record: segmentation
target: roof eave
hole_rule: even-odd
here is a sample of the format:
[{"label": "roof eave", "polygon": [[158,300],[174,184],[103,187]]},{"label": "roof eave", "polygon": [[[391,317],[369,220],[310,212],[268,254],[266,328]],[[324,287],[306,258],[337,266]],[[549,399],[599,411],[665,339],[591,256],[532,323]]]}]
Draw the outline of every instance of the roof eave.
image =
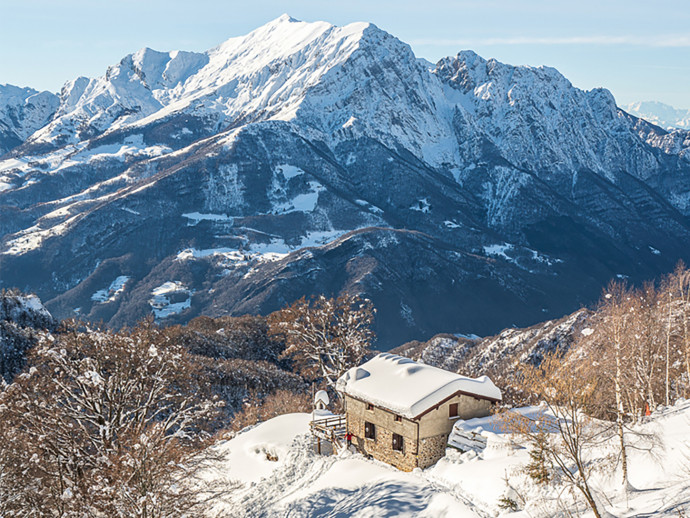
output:
[{"label": "roof eave", "polygon": [[503,400],[502,399],[498,399],[483,395],[481,395],[461,390],[457,390],[457,391],[440,401],[432,405],[422,412],[413,418],[413,420],[417,420],[433,410],[439,407],[443,404],[455,397],[459,395],[464,395],[472,397],[476,399],[487,400],[493,403],[497,403]]},{"label": "roof eave", "polygon": [[[459,395],[464,395],[483,400],[487,400],[493,403],[498,403],[502,401],[502,399],[498,399],[461,390],[458,390],[440,401],[432,405],[416,416],[411,416],[403,412],[381,405],[375,405],[378,407],[393,413],[414,421],[418,420],[425,415],[451,399]],[[341,392],[345,395],[363,403],[372,403],[359,396],[354,395],[345,391]]]}]

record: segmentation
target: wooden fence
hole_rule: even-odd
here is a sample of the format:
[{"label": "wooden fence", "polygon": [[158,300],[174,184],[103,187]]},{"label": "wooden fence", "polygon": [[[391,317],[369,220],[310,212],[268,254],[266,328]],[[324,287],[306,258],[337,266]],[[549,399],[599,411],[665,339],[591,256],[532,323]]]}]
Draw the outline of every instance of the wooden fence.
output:
[{"label": "wooden fence", "polygon": [[317,441],[317,451],[321,455],[321,441],[324,440],[328,442],[332,445],[332,452],[335,454],[339,448],[343,446],[342,441],[346,433],[346,417],[343,415],[335,416],[317,419],[311,421],[310,426],[311,430]]}]

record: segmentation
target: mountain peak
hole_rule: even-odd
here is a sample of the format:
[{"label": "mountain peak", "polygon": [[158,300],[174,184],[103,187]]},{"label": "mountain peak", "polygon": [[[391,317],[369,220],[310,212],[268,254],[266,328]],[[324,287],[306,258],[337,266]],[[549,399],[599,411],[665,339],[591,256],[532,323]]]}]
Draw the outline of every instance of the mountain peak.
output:
[{"label": "mountain peak", "polygon": [[507,65],[467,50],[440,61],[435,68],[416,58],[409,45],[373,25],[297,21],[286,15],[204,53],[140,51],[129,55],[100,78],[71,80],[57,98],[12,89],[19,102],[0,107],[0,148],[13,150],[0,163],[0,269],[3,282],[38,291],[58,317],[75,315],[123,326],[150,312],[170,323],[206,313],[268,313],[304,295],[353,291],[367,295],[380,307],[379,342],[388,346],[444,329],[488,335],[512,323],[520,324],[563,313],[594,297],[612,276],[648,279],[690,256],[690,148],[684,133],[651,132],[632,117],[621,116],[607,90],[580,91],[552,68]]},{"label": "mountain peak", "polygon": [[38,93],[38,91],[32,88],[28,87],[21,87],[9,84],[0,84],[0,102],[8,102],[11,100],[20,100],[22,103],[28,96],[34,95]]},{"label": "mountain peak", "polygon": [[59,102],[58,96],[50,92],[44,91],[40,92],[32,88],[0,84],[0,156],[26,139],[37,130],[45,125],[52,117],[58,108]]},{"label": "mountain peak", "polygon": [[301,21],[294,18],[288,14],[287,13],[283,13],[282,15],[270,22],[268,23],[270,24],[287,23],[295,23]]},{"label": "mountain peak", "polygon": [[486,59],[479,55],[475,52],[471,50],[462,50],[456,54],[456,58],[469,64],[467,65],[472,65],[476,63],[486,63],[487,61]]}]

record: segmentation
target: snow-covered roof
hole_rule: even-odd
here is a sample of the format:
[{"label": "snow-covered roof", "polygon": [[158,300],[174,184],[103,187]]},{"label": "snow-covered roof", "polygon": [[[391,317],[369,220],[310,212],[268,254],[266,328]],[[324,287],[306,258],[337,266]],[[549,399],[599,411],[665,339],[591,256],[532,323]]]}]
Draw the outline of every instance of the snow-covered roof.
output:
[{"label": "snow-covered roof", "polygon": [[322,390],[318,390],[315,395],[314,402],[315,404],[320,401],[327,405],[331,402],[328,395],[326,391]]},{"label": "snow-covered roof", "polygon": [[382,353],[358,367],[351,368],[338,381],[336,387],[338,391],[387,409],[408,418],[414,418],[440,403],[457,392],[461,392],[481,398],[493,400],[502,400],[501,392],[486,375],[476,379],[470,378],[448,371],[419,363],[407,358],[387,353]]}]

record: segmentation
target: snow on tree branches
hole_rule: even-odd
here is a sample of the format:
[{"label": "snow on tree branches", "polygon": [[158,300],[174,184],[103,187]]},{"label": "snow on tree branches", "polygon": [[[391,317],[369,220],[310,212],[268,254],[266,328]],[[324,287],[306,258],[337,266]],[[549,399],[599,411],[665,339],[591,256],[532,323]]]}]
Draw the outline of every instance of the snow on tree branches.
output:
[{"label": "snow on tree branches", "polygon": [[157,328],[145,323],[131,331],[118,333],[80,329],[75,323],[52,342],[36,347],[29,360],[33,367],[0,392],[0,421],[3,425],[0,435],[0,516],[71,516],[152,517],[180,516],[199,506],[213,494],[214,489],[194,481],[195,475],[204,463],[205,428],[212,420],[219,404],[206,396],[195,366],[184,349],[168,340]]},{"label": "snow on tree branches", "polygon": [[271,315],[270,322],[272,332],[283,336],[287,346],[282,356],[291,358],[304,376],[313,379],[324,379],[329,387],[334,387],[338,378],[351,367],[359,364],[370,351],[370,347],[374,334],[371,328],[373,322],[375,311],[371,301],[356,296],[342,295],[336,298],[328,298],[321,296],[311,299],[303,297],[289,306]]}]

